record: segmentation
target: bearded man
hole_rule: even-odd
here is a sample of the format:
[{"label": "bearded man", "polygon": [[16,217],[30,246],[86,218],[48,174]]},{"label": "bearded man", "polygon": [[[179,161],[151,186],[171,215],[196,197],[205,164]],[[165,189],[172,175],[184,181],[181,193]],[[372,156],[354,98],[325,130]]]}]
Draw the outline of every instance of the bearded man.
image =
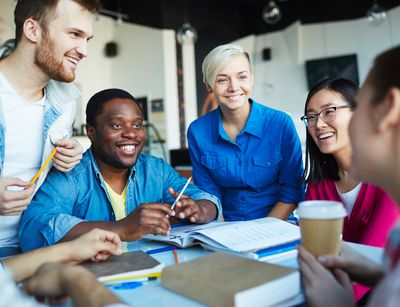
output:
[{"label": "bearded man", "polygon": [[[78,63],[87,56],[87,43],[92,37],[92,28],[94,13],[99,12],[100,0],[18,0],[14,13],[16,32],[15,40],[9,40],[0,47],[0,258],[19,252],[17,235],[20,214],[29,204],[34,193],[43,182],[51,166],[63,172],[69,172],[82,159],[82,147],[74,140],[70,138],[72,125],[75,116],[76,100],[80,93],[71,83],[74,79]],[[34,186],[29,183],[56,145],[58,148],[52,162],[42,174]]]}]

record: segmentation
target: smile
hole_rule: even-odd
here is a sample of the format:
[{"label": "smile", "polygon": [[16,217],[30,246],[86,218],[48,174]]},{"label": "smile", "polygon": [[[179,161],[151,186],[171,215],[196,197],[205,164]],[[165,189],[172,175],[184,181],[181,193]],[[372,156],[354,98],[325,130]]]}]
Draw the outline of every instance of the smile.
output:
[{"label": "smile", "polygon": [[324,133],[318,136],[319,139],[324,139],[334,136],[334,133],[332,132],[326,132],[328,133]]},{"label": "smile", "polygon": [[72,57],[67,56],[67,58],[66,56],[67,60],[75,65],[77,65],[79,61],[79,59],[76,59]]},{"label": "smile", "polygon": [[136,148],[136,145],[119,145],[121,146],[116,146],[121,149],[125,152],[129,154],[134,153]]}]

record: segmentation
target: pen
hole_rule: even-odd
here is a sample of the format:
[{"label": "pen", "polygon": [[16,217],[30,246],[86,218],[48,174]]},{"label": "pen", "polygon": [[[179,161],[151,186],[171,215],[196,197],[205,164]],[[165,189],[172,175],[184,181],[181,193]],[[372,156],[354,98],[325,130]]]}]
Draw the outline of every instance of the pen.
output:
[{"label": "pen", "polygon": [[170,245],[172,246],[168,246],[154,249],[146,251],[146,253],[150,255],[150,254],[154,254],[163,252],[172,250],[178,248],[175,246]]},{"label": "pen", "polygon": [[52,151],[50,155],[43,164],[39,170],[30,182],[30,186],[32,186],[36,181],[39,177],[43,171],[47,166],[50,162],[56,153],[58,148],[59,147],[55,147],[53,151]]},{"label": "pen", "polygon": [[179,264],[179,260],[178,255],[176,249],[173,249],[173,253],[175,261],[175,264]]},{"label": "pen", "polygon": [[171,206],[170,209],[173,210],[176,204],[179,200],[188,186],[192,178],[193,177],[189,177],[183,188]]}]

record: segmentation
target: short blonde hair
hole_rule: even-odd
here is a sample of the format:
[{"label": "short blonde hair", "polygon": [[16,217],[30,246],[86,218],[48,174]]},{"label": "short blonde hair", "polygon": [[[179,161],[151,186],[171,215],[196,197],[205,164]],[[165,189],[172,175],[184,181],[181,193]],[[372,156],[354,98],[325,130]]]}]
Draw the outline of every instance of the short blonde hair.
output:
[{"label": "short blonde hair", "polygon": [[215,81],[218,72],[226,63],[231,57],[238,55],[243,55],[247,58],[250,67],[250,71],[252,71],[252,67],[249,55],[240,45],[232,44],[226,44],[218,46],[211,51],[204,59],[202,65],[203,81],[208,83],[212,87]]}]

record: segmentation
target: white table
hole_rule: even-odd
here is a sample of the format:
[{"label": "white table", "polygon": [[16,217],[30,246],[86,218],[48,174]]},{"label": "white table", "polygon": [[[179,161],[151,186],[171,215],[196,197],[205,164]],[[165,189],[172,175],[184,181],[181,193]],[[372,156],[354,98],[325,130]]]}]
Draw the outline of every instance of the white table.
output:
[{"label": "white table", "polygon": [[[144,285],[135,289],[113,290],[115,294],[128,304],[136,306],[150,307],[157,306],[172,306],[176,307],[183,306],[187,307],[204,306],[203,304],[166,289],[161,286],[160,281],[150,281]],[[383,249],[359,244],[350,243],[353,247],[361,253],[367,256],[378,263],[382,261]],[[203,256],[211,252],[199,247],[192,247],[190,248],[177,250],[180,262],[183,262]],[[142,240],[141,241],[129,243],[128,250],[142,250],[146,251],[166,246],[168,245]],[[170,250],[150,255],[166,265],[171,265],[175,263],[174,260],[173,252]],[[289,267],[296,268],[298,267],[296,256],[292,256],[287,258],[274,261],[274,263]],[[299,295],[280,305],[281,306],[291,306],[301,304],[304,300],[303,295]]]}]

